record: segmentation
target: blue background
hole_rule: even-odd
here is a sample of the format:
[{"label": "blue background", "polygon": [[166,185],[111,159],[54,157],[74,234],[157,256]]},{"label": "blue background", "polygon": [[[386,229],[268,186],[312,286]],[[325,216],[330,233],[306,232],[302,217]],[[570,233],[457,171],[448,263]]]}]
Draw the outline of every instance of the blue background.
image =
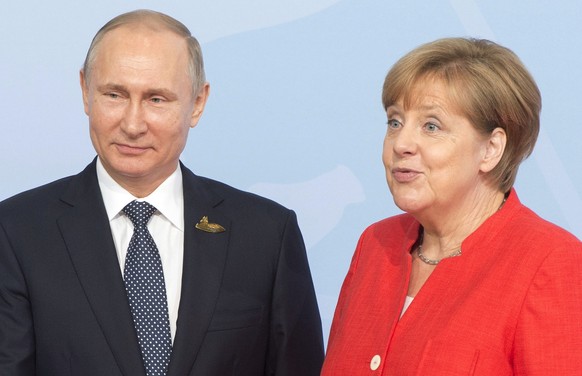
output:
[{"label": "blue background", "polygon": [[204,116],[191,134],[182,160],[198,174],[221,180],[234,186],[270,197],[297,211],[307,247],[327,338],[338,293],[359,235],[367,225],[398,212],[387,189],[380,157],[386,121],[379,98],[385,73],[400,56],[422,43],[449,36],[471,36],[492,39],[512,49],[520,56],[537,81],[543,95],[542,128],[534,154],[521,166],[516,185],[521,200],[543,217],[582,237],[582,146],[582,75],[579,63],[582,56],[582,2],[573,0],[557,2],[445,0],[420,1],[364,0],[269,0],[123,1],[106,0],[94,2],[24,0],[7,2],[0,6],[0,176],[0,199],[81,170],[94,156],[78,83],[78,72],[94,33],[109,19],[125,11],[146,7],[168,13],[185,23],[202,43],[211,95]]}]

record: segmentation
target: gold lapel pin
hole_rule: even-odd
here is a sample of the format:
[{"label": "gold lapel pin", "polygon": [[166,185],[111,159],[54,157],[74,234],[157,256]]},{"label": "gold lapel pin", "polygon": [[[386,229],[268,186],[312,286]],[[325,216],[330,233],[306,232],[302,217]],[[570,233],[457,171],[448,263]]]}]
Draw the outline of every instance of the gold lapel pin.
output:
[{"label": "gold lapel pin", "polygon": [[198,229],[206,232],[213,233],[220,233],[226,231],[224,227],[216,223],[209,223],[208,218],[207,216],[203,216],[201,220],[194,226]]}]

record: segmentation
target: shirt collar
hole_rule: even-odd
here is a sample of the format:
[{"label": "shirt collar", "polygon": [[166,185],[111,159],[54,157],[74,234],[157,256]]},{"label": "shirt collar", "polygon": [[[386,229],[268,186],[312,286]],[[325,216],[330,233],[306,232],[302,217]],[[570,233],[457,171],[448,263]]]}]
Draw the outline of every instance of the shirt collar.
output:
[{"label": "shirt collar", "polygon": [[152,205],[168,220],[182,232],[184,229],[184,215],[182,175],[179,165],[174,172],[153,192],[149,196],[139,199],[134,196],[118,184],[108,173],[103,166],[100,158],[97,158],[97,164],[96,168],[98,181],[109,221],[112,221],[120,215],[124,207],[133,200],[146,201]]}]

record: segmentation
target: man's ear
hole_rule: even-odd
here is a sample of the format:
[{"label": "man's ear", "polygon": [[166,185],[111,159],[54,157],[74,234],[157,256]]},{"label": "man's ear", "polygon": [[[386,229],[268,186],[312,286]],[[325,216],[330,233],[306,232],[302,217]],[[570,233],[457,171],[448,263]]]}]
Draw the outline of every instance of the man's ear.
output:
[{"label": "man's ear", "polygon": [[210,86],[208,82],[206,82],[199,91],[195,99],[194,108],[191,116],[191,120],[190,127],[193,128],[197,125],[200,118],[204,110],[210,91]]},{"label": "man's ear", "polygon": [[485,150],[482,161],[481,166],[481,171],[487,173],[494,169],[502,158],[506,145],[507,140],[507,136],[505,130],[499,127],[496,127],[489,136],[487,142],[485,146]]},{"label": "man's ear", "polygon": [[84,111],[88,116],[89,114],[89,107],[88,102],[89,104],[87,83],[84,71],[82,68],[79,73],[80,79],[80,84],[82,92],[82,95],[84,107]]}]

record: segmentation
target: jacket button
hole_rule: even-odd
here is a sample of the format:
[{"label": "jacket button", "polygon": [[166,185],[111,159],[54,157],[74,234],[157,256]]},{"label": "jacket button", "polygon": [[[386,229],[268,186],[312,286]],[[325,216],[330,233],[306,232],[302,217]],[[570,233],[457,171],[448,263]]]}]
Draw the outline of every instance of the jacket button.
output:
[{"label": "jacket button", "polygon": [[370,365],[370,369],[374,371],[378,369],[380,365],[381,361],[381,359],[380,355],[375,355],[371,360]]}]

